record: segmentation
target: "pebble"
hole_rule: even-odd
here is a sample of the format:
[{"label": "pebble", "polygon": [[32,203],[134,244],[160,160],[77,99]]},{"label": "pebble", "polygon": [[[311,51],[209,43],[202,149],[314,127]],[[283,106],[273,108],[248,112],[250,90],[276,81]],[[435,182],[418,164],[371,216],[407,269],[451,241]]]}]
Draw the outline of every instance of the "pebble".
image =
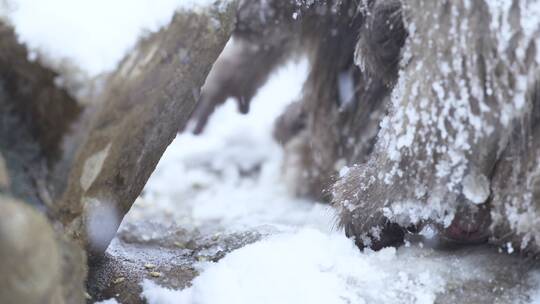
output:
[{"label": "pebble", "polygon": [[155,278],[161,277],[163,275],[159,272],[156,272],[154,271],[149,273],[150,275],[151,276]]},{"label": "pebble", "polygon": [[143,266],[147,269],[153,269],[157,266],[151,263],[148,263]]}]

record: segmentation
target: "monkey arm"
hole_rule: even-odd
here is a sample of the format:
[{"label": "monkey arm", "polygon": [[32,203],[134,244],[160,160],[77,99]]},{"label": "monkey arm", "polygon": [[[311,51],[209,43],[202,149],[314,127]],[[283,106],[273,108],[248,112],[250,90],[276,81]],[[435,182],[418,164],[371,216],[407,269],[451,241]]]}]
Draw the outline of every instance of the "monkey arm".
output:
[{"label": "monkey arm", "polygon": [[233,35],[225,48],[213,66],[202,88],[198,104],[191,117],[195,122],[194,133],[198,134],[202,132],[210,116],[216,107],[222,104],[229,98],[235,98],[238,103],[240,113],[248,113],[250,102],[257,91],[266,81],[271,71],[283,61],[287,58],[290,50],[286,45],[264,45],[251,42],[239,35]]},{"label": "monkey arm", "polygon": [[235,29],[231,38],[212,68],[201,91],[199,102],[192,116],[195,126],[193,130],[197,135],[202,132],[210,116],[216,107],[222,104],[229,98],[235,98],[238,103],[240,113],[248,113],[249,105],[251,100],[261,86],[265,83],[273,69],[289,57],[295,49],[299,49],[297,39],[300,34],[300,21],[293,17],[296,11],[300,12],[301,5],[293,1],[274,0],[270,1],[252,0],[248,1],[241,1],[237,11]]},{"label": "monkey arm", "polygon": [[[496,243],[512,241],[519,248],[538,247],[536,236],[538,231],[536,191],[538,151],[537,138],[527,130],[536,126],[527,121],[536,117],[537,85],[531,79],[539,65],[538,57],[516,55],[520,44],[531,50],[539,41],[537,34],[528,36],[522,35],[514,42],[507,45],[498,28],[489,26],[489,18],[498,19],[507,12],[490,10],[488,1],[478,1],[469,6],[467,1],[455,1],[446,5],[428,1],[408,1],[403,10],[409,35],[404,46],[398,81],[394,88],[387,116],[383,119],[375,147],[367,162],[354,167],[342,174],[333,188],[333,199],[340,213],[340,222],[348,236],[354,237],[359,246],[376,248],[401,242],[402,232],[393,230],[393,223],[404,229],[428,223],[438,229],[441,237],[451,242],[468,243],[499,239]],[[361,58],[374,61],[379,59],[361,53]],[[459,26],[465,23],[476,25],[474,29]],[[518,9],[518,5],[508,8],[513,15]],[[468,16],[454,23],[456,16]],[[517,33],[524,31],[517,26]]]}]

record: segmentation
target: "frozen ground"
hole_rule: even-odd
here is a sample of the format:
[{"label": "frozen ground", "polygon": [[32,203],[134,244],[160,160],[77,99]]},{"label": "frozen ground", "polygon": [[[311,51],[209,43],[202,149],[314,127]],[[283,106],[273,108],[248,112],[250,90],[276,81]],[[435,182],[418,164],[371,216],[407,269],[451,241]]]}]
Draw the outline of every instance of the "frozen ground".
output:
[{"label": "frozen ground", "polygon": [[[186,134],[179,135],[164,156],[141,198],[126,219],[126,223],[136,223],[145,219],[172,223],[189,231],[196,230],[229,234],[240,231],[259,231],[264,237],[259,241],[231,252],[216,263],[204,262],[199,264],[200,274],[188,289],[171,291],[148,280],[143,282],[144,296],[150,304],[185,303],[382,303],[540,303],[540,272],[531,268],[529,262],[490,249],[479,247],[444,251],[425,248],[418,244],[401,248],[361,253],[334,225],[334,215],[327,206],[293,198],[287,192],[280,175],[281,151],[270,136],[273,119],[298,95],[307,70],[306,62],[290,65],[280,71],[258,95],[249,116],[242,116],[236,113],[234,105],[229,102],[214,115],[205,134],[199,137]],[[199,1],[160,0],[159,5],[149,0],[46,0],[9,0],[10,16],[22,40],[32,48],[58,59],[68,58],[92,76],[113,69],[116,63],[133,44],[144,29],[154,30],[168,22],[175,8]],[[151,238],[152,231],[146,231]]]},{"label": "frozen ground", "polygon": [[[225,233],[247,230],[258,230],[267,236],[260,241],[232,252],[217,263],[200,264],[203,273],[193,281],[193,286],[182,291],[175,291],[160,287],[148,280],[144,282],[144,296],[150,304],[183,303],[404,303],[417,303],[452,302],[454,295],[446,297],[440,295],[449,290],[458,290],[465,295],[478,294],[482,302],[488,303],[495,300],[505,303],[530,301],[528,291],[535,284],[538,274],[518,273],[527,268],[508,256],[485,248],[476,248],[463,251],[438,251],[414,245],[396,250],[392,248],[377,252],[362,253],[334,225],[333,213],[327,206],[292,198],[286,191],[280,175],[281,151],[270,135],[274,116],[278,115],[285,105],[296,97],[306,73],[306,63],[292,64],[279,71],[259,93],[254,101],[251,115],[245,116],[237,115],[234,103],[229,102],[214,115],[205,134],[197,138],[189,134],[180,134],[168,150],[148,184],[142,199],[131,213],[127,221],[148,217],[162,217],[186,227],[199,228],[212,227]],[[461,290],[465,285],[476,286],[478,291]],[[504,276],[515,276],[510,282],[503,282]],[[506,266],[497,268],[497,263],[502,263]]]}]

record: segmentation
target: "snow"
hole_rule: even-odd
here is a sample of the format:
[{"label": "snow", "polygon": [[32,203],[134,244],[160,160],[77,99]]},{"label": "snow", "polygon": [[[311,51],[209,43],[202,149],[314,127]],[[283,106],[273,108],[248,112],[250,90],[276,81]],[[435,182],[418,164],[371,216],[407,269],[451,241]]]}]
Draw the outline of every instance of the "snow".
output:
[{"label": "snow", "polygon": [[[540,302],[540,289],[537,289],[531,293],[531,299],[530,303],[537,304],[539,304]],[[532,286],[540,286],[540,272],[536,273],[531,276],[531,280],[535,283],[533,283],[534,285]]]},{"label": "snow", "polygon": [[[161,288],[150,281],[143,282],[144,296],[150,303],[224,303],[314,303],[433,303],[437,293],[442,291],[449,275],[460,277],[455,279],[470,279],[484,274],[464,271],[459,273],[452,270],[452,263],[441,263],[435,258],[430,258],[428,253],[421,253],[418,248],[411,248],[399,252],[390,247],[379,252],[361,253],[352,242],[340,233],[326,233],[315,229],[305,228],[293,233],[279,234],[231,253],[218,263],[209,265],[202,275],[195,279],[192,286],[179,292]],[[428,258],[414,262],[418,254],[426,254]],[[473,267],[466,262],[459,267]]]},{"label": "snow", "polygon": [[85,214],[87,214],[85,220],[87,224],[87,233],[91,244],[97,248],[106,248],[109,242],[114,236],[116,229],[119,223],[118,216],[117,204],[111,201],[90,197],[85,197],[84,202]]},{"label": "snow", "polygon": [[[362,253],[344,233],[334,227],[334,215],[328,207],[317,203],[296,199],[287,192],[280,172],[282,153],[271,137],[271,127],[274,119],[299,93],[299,89],[306,75],[306,66],[303,62],[297,65],[291,64],[280,70],[259,93],[253,102],[252,112],[247,116],[239,115],[232,99],[216,111],[203,135],[196,137],[189,134],[180,134],[167,151],[147,186],[143,197],[130,213],[129,218],[166,214],[167,218],[186,228],[220,227],[225,233],[244,230],[257,230],[266,235],[262,240],[233,251],[216,263],[209,262],[199,265],[201,271],[190,287],[183,290],[173,290],[158,285],[150,280],[142,281],[143,297],[151,304],[186,303],[214,304],[265,303],[433,303],[439,294],[452,287],[479,281],[488,284],[497,280],[490,268],[491,258],[486,258],[485,253],[457,255],[428,248],[430,243],[406,246],[397,250],[390,248],[377,252],[367,250]],[[427,239],[434,238],[433,232],[427,228],[422,233]],[[424,211],[406,213],[425,217]],[[240,174],[259,167],[255,174]]]},{"label": "snow", "polygon": [[353,102],[355,93],[355,87],[353,74],[354,70],[350,69],[340,73],[337,81],[339,96],[340,104],[343,109]]},{"label": "snow", "polygon": [[213,3],[213,0],[159,0],[159,6],[152,0],[7,0],[10,20],[16,25],[16,30],[20,40],[25,43],[33,50],[37,50],[49,57],[54,57],[60,60],[69,60],[84,70],[91,76],[95,76],[101,73],[113,70],[126,52],[132,48],[138,39],[143,33],[157,31],[163,26],[169,23],[176,9]]},{"label": "snow", "polygon": [[297,226],[308,225],[318,227],[327,227],[332,225],[335,217],[328,206],[304,200],[292,198],[282,180],[281,166],[283,157],[281,147],[272,139],[271,132],[275,119],[299,94],[307,73],[306,60],[286,66],[277,72],[276,76],[262,89],[252,102],[252,108],[248,116],[239,114],[235,102],[231,99],[212,116],[203,135],[199,136],[188,134],[180,134],[167,150],[146,186],[142,199],[129,214],[128,218],[140,218],[154,212],[158,215],[165,211],[170,219],[193,229],[210,225],[230,229],[247,229],[264,225],[284,226]]},{"label": "snow", "polygon": [[463,192],[464,196],[472,202],[476,204],[483,204],[488,198],[490,194],[490,186],[487,177],[481,174],[470,173],[465,176],[463,183]]},{"label": "snow", "polygon": [[[455,271],[456,261],[416,247],[361,253],[350,239],[346,238],[343,232],[334,228],[335,215],[327,206],[294,198],[288,193],[281,177],[282,151],[272,139],[271,130],[274,120],[288,104],[298,96],[307,71],[307,63],[288,64],[276,74],[254,99],[251,114],[244,116],[238,114],[233,99],[216,111],[203,135],[180,134],[169,148],[149,182],[142,198],[128,215],[127,221],[145,217],[163,216],[186,228],[218,227],[224,231],[257,230],[269,235],[262,240],[234,251],[217,263],[206,263],[200,276],[193,281],[192,287],[182,290],[172,290],[159,286],[148,280],[143,282],[143,295],[150,304],[183,303],[389,303],[432,303],[437,293],[442,292],[448,282],[488,276],[481,272]],[[471,262],[466,259],[456,265],[464,269],[472,268]]]}]

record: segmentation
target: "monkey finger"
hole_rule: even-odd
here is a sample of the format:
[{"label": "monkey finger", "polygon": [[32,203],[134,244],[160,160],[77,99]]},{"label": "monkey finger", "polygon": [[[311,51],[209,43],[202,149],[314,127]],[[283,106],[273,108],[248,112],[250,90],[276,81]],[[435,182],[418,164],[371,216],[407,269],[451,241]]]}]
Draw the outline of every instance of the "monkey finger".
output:
[{"label": "monkey finger", "polygon": [[236,100],[238,104],[238,108],[239,112],[243,114],[247,114],[249,111],[250,107],[250,103],[249,99],[244,97],[239,97],[241,98],[237,98]]},{"label": "monkey finger", "polygon": [[217,103],[209,102],[209,99],[201,98],[197,104],[196,108],[192,113],[190,118],[191,122],[192,128],[188,127],[188,131],[191,131],[194,135],[199,135],[203,132],[205,127],[208,122],[209,118],[215,110],[216,104]]},{"label": "monkey finger", "polygon": [[357,223],[349,223],[345,225],[345,229],[346,237],[353,238],[357,247],[362,250],[368,248],[377,251],[387,247],[398,247],[403,244],[406,231],[406,229],[395,223],[389,222],[384,218],[384,222],[378,225],[366,230],[366,227],[360,227],[361,225]]}]

